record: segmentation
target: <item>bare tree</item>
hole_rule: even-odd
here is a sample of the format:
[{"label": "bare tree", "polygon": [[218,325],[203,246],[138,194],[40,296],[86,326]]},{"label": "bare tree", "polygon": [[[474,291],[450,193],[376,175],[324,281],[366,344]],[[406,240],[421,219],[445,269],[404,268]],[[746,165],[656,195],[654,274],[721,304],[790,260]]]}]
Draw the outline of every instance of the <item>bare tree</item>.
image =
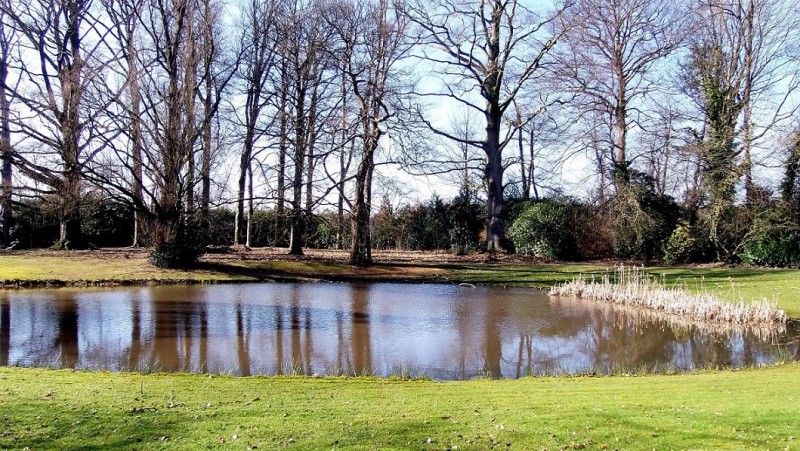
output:
[{"label": "bare tree", "polygon": [[9,4],[9,0],[2,0],[4,7],[0,9],[0,246],[11,246],[11,241],[13,178],[13,149],[11,141],[11,92],[13,88],[8,85],[10,81],[9,74],[10,54],[15,36],[14,29],[7,24],[5,11]]},{"label": "bare tree", "polygon": [[640,121],[635,115],[642,110],[642,103],[660,81],[654,75],[653,66],[678,48],[691,29],[683,18],[688,9],[679,2],[665,0],[577,0],[574,7],[562,19],[580,25],[570,28],[562,40],[563,45],[557,53],[559,62],[555,73],[562,87],[576,96],[574,106],[583,114],[589,110],[598,112],[600,117],[608,121],[613,132],[608,145],[614,184],[618,192],[629,179],[628,170],[632,159],[628,148],[629,130]]},{"label": "bare tree", "polygon": [[564,28],[553,26],[554,33],[547,30],[549,24],[557,25],[565,8],[560,6],[553,15],[543,17],[526,8],[522,2],[514,0],[472,0],[460,2],[438,1],[416,1],[408,9],[409,15],[419,28],[424,46],[420,50],[422,58],[436,65],[444,83],[440,91],[422,94],[447,98],[475,110],[483,116],[485,121],[485,137],[481,140],[468,140],[446,133],[427,121],[436,133],[481,149],[486,157],[484,176],[487,192],[487,249],[491,251],[506,250],[505,223],[506,210],[503,178],[505,169],[502,151],[513,138],[516,128],[504,130],[503,118],[516,96],[538,76],[546,57],[564,32]]},{"label": "bare tree", "polygon": [[[237,187],[237,204],[234,231],[234,246],[239,244],[245,210],[244,205],[245,201],[248,175],[252,178],[252,167],[255,144],[263,134],[263,130],[260,126],[262,113],[268,100],[267,85],[270,73],[274,65],[274,38],[272,26],[274,19],[275,6],[272,1],[254,0],[247,4],[243,14],[242,43],[243,47],[241,51],[243,63],[240,77],[245,94],[244,117],[242,122],[244,132]],[[248,202],[246,244],[250,246],[252,210],[252,194]]]},{"label": "bare tree", "polygon": [[92,0],[67,0],[60,2],[37,0],[23,5],[10,2],[1,5],[7,23],[19,33],[20,39],[17,65],[27,83],[12,91],[5,91],[21,106],[19,115],[14,115],[13,126],[23,134],[27,143],[28,152],[16,151],[14,160],[21,173],[42,187],[36,191],[53,199],[53,208],[59,219],[60,230],[57,248],[83,247],[80,206],[84,192],[83,170],[101,149],[95,138],[99,132],[93,129],[116,93],[105,93],[94,87],[102,82],[102,76],[110,60],[105,37],[107,30],[102,19],[92,12]]},{"label": "bare tree", "polygon": [[119,124],[125,124],[119,129],[127,139],[127,148],[122,152],[121,161],[130,161],[129,167],[130,193],[134,216],[132,247],[142,246],[143,240],[144,216],[141,211],[145,209],[143,189],[144,178],[143,167],[143,136],[141,112],[142,107],[137,43],[137,31],[140,21],[144,0],[104,0],[105,10],[114,25],[110,33],[119,45],[122,65],[120,72],[124,80],[127,99],[121,96],[118,102],[120,107]]},{"label": "bare tree", "polygon": [[356,138],[360,147],[360,158],[355,178],[355,191],[352,203],[352,246],[349,260],[350,264],[363,266],[372,263],[370,225],[372,198],[372,185],[375,166],[375,158],[381,139],[388,131],[390,121],[400,108],[397,81],[400,61],[407,56],[411,46],[406,34],[408,23],[407,17],[402,12],[402,3],[387,0],[340,2],[335,6],[330,4],[327,23],[334,31],[338,46],[336,51],[342,55],[343,71],[357,105],[356,116],[358,121]]}]

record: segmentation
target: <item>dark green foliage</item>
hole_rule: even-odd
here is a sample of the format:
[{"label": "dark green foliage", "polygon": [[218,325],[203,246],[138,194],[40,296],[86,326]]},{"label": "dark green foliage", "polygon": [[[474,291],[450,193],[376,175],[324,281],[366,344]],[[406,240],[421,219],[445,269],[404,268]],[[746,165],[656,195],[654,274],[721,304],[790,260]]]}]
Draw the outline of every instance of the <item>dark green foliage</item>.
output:
[{"label": "dark green foliage", "polygon": [[58,240],[59,232],[59,225],[57,217],[53,214],[48,213],[40,207],[41,202],[28,202],[17,205],[13,212],[13,225],[11,229],[11,242],[17,242],[17,248],[39,248],[52,246]]},{"label": "dark green foliage", "polygon": [[477,249],[480,238],[480,233],[484,227],[483,220],[484,214],[482,208],[474,199],[474,195],[467,190],[463,190],[453,199],[448,209],[448,214],[450,222],[449,235],[449,239],[451,250],[458,255],[464,255]]},{"label": "dark green foliage", "polygon": [[390,249],[429,250],[450,249],[457,253],[462,254],[478,248],[479,235],[484,226],[482,209],[469,194],[462,193],[449,204],[437,196],[424,203],[403,207],[396,211],[387,200],[383,201],[378,211],[373,217],[372,237],[373,247],[380,249]]},{"label": "dark green foliage", "polygon": [[622,258],[650,259],[659,258],[663,255],[662,247],[675,228],[680,215],[680,208],[670,196],[659,194],[655,191],[653,181],[649,176],[637,171],[629,170],[628,175],[629,184],[622,187],[616,197],[609,202],[607,215],[613,235],[613,246],[615,257]]},{"label": "dark green foliage", "polygon": [[[306,224],[308,236],[306,242],[307,247],[319,249],[333,249],[338,247],[340,237],[338,237],[338,214],[334,212],[324,212],[308,219]],[[346,221],[347,226],[344,230],[349,231],[349,221]],[[349,245],[349,238],[344,244]]]},{"label": "dark green foliage", "polygon": [[508,236],[514,241],[517,252],[530,254],[539,257],[564,260],[578,257],[578,251],[574,226],[577,207],[573,202],[561,199],[547,199],[532,203],[525,207],[509,228]]},{"label": "dark green foliage", "polygon": [[206,248],[202,238],[202,230],[199,224],[192,218],[186,218],[175,225],[162,242],[155,244],[151,250],[149,259],[152,265],[163,268],[184,268],[195,265]]},{"label": "dark green foliage", "polygon": [[373,247],[377,249],[396,249],[398,246],[398,239],[400,236],[400,227],[399,220],[395,214],[394,209],[388,198],[384,197],[382,200],[378,210],[372,219],[372,225],[371,238]]},{"label": "dark green foliage", "polygon": [[790,267],[795,268],[800,267],[800,226],[793,218],[789,208],[783,204],[761,215],[753,224],[742,246],[743,251],[738,254],[739,258],[744,262],[752,265],[778,267]]},{"label": "dark green foliage", "polygon": [[[93,197],[87,197],[83,205],[84,211],[82,215],[82,237],[94,247],[123,247],[132,245],[134,220],[133,213],[130,207],[123,203],[112,200]],[[57,234],[53,239],[57,239]]]},{"label": "dark green foliage", "polygon": [[781,198],[784,203],[796,220],[800,221],[800,132],[796,132],[793,137],[793,141],[787,157],[784,163],[784,178],[781,184]]},{"label": "dark green foliage", "polygon": [[707,237],[703,236],[701,231],[695,227],[691,227],[686,221],[681,221],[667,240],[663,247],[664,253],[663,258],[663,262],[668,265],[706,261],[708,260],[711,249]]},{"label": "dark green foliage", "polygon": [[408,234],[406,247],[413,250],[425,250],[446,249],[450,247],[448,208],[438,196],[434,195],[426,204],[421,204],[401,212],[400,217],[405,219],[404,227]]},{"label": "dark green foliage", "polygon": [[211,209],[208,213],[207,220],[208,244],[218,246],[229,246],[233,244],[234,224],[235,213],[227,209],[217,208],[219,209]]}]

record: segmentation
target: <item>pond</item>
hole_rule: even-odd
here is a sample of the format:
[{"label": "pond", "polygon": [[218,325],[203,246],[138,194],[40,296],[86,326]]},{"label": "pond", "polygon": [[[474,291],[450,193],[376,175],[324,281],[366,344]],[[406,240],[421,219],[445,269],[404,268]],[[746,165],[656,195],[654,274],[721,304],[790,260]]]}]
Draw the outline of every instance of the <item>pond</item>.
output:
[{"label": "pond", "polygon": [[467,379],[479,377],[515,378],[533,374],[685,370],[710,367],[735,367],[767,364],[796,352],[796,345],[783,345],[799,334],[794,325],[784,334],[765,337],[748,331],[717,332],[618,311],[610,306],[576,300],[551,298],[537,289],[420,284],[273,283],[268,284],[0,291],[0,365],[88,369],[229,373],[237,375],[267,374],[421,376],[442,380]]}]

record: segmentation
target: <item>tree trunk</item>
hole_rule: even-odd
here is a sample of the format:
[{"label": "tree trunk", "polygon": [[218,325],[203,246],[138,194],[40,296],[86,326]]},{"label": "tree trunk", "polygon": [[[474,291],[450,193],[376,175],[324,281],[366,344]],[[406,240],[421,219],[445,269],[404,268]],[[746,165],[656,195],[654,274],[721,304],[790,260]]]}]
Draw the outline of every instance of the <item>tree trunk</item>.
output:
[{"label": "tree trunk", "polygon": [[0,245],[5,246],[11,246],[11,240],[12,210],[13,178],[12,153],[10,127],[10,103],[6,92],[7,66],[6,49],[4,43],[0,56]]},{"label": "tree trunk", "polygon": [[141,122],[141,103],[138,68],[136,64],[136,54],[135,41],[131,32],[129,36],[126,49],[126,56],[128,71],[128,89],[131,101],[128,119],[130,123],[132,167],[132,181],[131,186],[134,205],[134,233],[132,247],[139,247],[141,243],[141,234],[143,227],[143,216],[140,211],[144,208],[143,193],[142,135]]},{"label": "tree trunk", "polygon": [[355,200],[353,204],[352,227],[352,246],[348,264],[359,266],[366,266],[372,263],[371,254],[371,240],[369,227],[370,217],[370,202],[369,197],[371,193],[370,184],[373,165],[373,160],[374,148],[371,147],[371,143],[365,143],[361,161],[356,175],[355,186]]},{"label": "tree trunk", "polygon": [[529,139],[529,158],[530,158],[527,176],[528,180],[528,185],[533,191],[534,199],[539,199],[539,194],[538,189],[536,184],[535,171],[536,166],[535,153],[535,131],[533,127],[531,127]]},{"label": "tree trunk", "polygon": [[293,201],[291,217],[291,225],[290,244],[289,255],[303,255],[304,239],[305,230],[304,223],[304,213],[302,207],[303,172],[304,168],[305,148],[307,142],[307,133],[305,109],[305,103],[306,89],[305,80],[298,79],[296,83],[295,126],[295,141],[293,161],[294,165],[293,190]]},{"label": "tree trunk", "polygon": [[526,200],[530,199],[530,186],[529,186],[526,172],[526,162],[524,153],[523,136],[523,129],[521,126],[518,130],[518,144],[519,158],[521,181],[522,185],[523,197]]},{"label": "tree trunk", "polygon": [[201,186],[200,213],[200,220],[205,241],[210,229],[208,219],[210,208],[211,170],[212,148],[212,123],[215,116],[213,68],[216,51],[214,29],[213,25],[215,18],[211,10],[211,0],[203,0],[203,7],[204,29],[202,30],[203,36],[204,71],[202,75],[204,79],[203,128],[203,139],[200,169]]},{"label": "tree trunk", "polygon": [[247,248],[252,248],[252,223],[254,211],[253,190],[253,182],[252,165],[248,165],[248,191],[249,189],[248,204],[247,218],[246,229],[246,240],[245,244]]},{"label": "tree trunk", "polygon": [[275,246],[281,246],[285,241],[284,221],[285,211],[285,198],[286,188],[285,184],[286,164],[286,158],[288,151],[288,140],[287,136],[288,126],[288,115],[286,112],[288,105],[288,76],[285,62],[281,64],[281,78],[282,82],[280,96],[279,127],[278,168],[277,179],[276,208],[276,227]]},{"label": "tree trunk", "polygon": [[486,163],[484,171],[484,179],[487,191],[487,199],[486,248],[489,252],[506,251],[505,221],[506,205],[505,205],[503,180],[504,170],[500,145],[500,138],[501,115],[497,103],[491,101],[487,103],[486,118],[486,137],[483,143],[483,149],[486,156]]},{"label": "tree trunk", "polygon": [[[345,219],[344,214],[345,190],[345,185],[349,163],[345,157],[345,149],[347,142],[348,133],[347,102],[347,78],[343,71],[342,75],[341,96],[342,107],[341,126],[341,137],[339,159],[339,172],[338,187],[337,210],[337,233],[336,242],[337,248],[342,249],[344,248]],[[346,62],[342,64],[345,68]]]},{"label": "tree trunk", "polygon": [[204,106],[203,142],[202,151],[200,172],[201,184],[200,215],[200,219],[204,233],[208,234],[209,228],[208,219],[210,208],[211,170],[212,148],[213,143],[212,138],[212,122],[213,112],[212,97],[213,89],[210,75],[206,73],[206,80]]},{"label": "tree trunk", "polygon": [[240,160],[237,197],[237,206],[234,227],[234,238],[233,245],[238,246],[240,242],[240,238],[243,222],[245,217],[244,212],[245,207],[244,203],[247,184],[247,176],[251,166],[253,142],[254,128],[250,124],[248,119],[247,128],[244,139],[243,148]]},{"label": "tree trunk", "polygon": [[0,366],[9,366],[10,344],[10,305],[7,299],[5,300],[0,299]]}]

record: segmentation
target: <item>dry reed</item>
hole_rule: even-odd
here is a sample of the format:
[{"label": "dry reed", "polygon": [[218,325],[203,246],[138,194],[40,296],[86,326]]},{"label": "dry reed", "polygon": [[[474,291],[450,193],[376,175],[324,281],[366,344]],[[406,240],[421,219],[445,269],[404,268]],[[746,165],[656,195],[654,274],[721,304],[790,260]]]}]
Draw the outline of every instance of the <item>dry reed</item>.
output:
[{"label": "dry reed", "polygon": [[724,301],[709,293],[691,293],[684,287],[665,287],[641,268],[619,266],[613,271],[614,283],[611,274],[604,275],[599,281],[593,277],[588,280],[582,275],[572,281],[552,287],[549,294],[557,296],[568,296],[605,302],[612,304],[649,310],[682,319],[701,323],[738,325],[750,327],[784,327],[786,322],[786,315],[775,303],[765,299],[747,303],[742,300],[735,302]]}]

